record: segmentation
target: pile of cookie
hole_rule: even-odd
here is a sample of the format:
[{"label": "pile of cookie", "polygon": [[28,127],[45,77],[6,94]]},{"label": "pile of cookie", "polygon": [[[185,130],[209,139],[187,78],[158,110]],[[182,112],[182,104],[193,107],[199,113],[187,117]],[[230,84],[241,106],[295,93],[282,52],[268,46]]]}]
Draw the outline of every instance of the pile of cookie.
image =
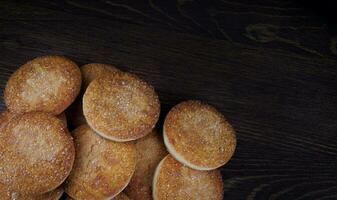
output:
[{"label": "pile of cookie", "polygon": [[236,140],[234,130],[221,113],[208,104],[192,100],[182,102],[172,108],[165,118],[163,127],[155,127],[160,114],[160,104],[158,96],[152,86],[133,74],[122,71],[111,65],[94,63],[85,65],[80,68],[71,60],[62,56],[42,56],[27,62],[11,75],[4,90],[4,99],[7,109],[0,114],[0,200],[57,200],[65,192],[68,199],[82,200],[107,199],[132,199],[136,200],[155,199],[223,199],[223,182],[218,168],[227,163],[235,152]]}]

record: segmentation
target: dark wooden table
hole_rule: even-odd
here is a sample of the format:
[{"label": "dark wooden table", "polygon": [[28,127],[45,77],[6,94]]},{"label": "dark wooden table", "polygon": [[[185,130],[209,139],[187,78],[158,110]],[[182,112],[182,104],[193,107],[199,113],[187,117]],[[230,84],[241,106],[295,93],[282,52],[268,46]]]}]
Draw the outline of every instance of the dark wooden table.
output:
[{"label": "dark wooden table", "polygon": [[91,62],[100,62],[114,64],[122,69],[135,73],[153,85],[159,94],[162,105],[162,119],[171,107],[181,101],[188,99],[200,99],[217,107],[232,123],[237,132],[238,146],[234,157],[222,170],[225,187],[225,199],[278,199],[337,199],[337,35],[329,18],[319,16],[323,13],[312,5],[308,6],[291,1],[277,0],[257,1],[241,0],[237,1],[231,0],[200,1],[192,0],[157,0],[135,1],[130,0],[108,1],[45,1],[30,3],[26,1],[6,1],[0,0],[0,84],[2,90],[10,74],[24,62],[37,56],[49,54],[60,54],[71,58],[80,65]]}]

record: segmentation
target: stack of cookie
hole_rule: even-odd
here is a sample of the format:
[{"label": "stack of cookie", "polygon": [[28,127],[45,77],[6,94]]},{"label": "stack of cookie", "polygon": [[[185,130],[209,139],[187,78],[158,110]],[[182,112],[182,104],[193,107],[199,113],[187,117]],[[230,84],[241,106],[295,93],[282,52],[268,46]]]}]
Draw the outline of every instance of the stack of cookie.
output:
[{"label": "stack of cookie", "polygon": [[64,190],[69,199],[135,199],[223,199],[223,183],[218,168],[228,162],[235,150],[236,140],[233,128],[214,107],[198,101],[185,101],[173,107],[165,118],[162,135],[155,128],[160,112],[160,104],[158,96],[152,87],[135,75],[120,70],[111,65],[94,63],[85,65],[80,68],[72,61],[62,56],[45,56],[31,60],[19,68],[10,78],[5,86],[4,97],[7,109],[0,114],[0,199],[18,199],[53,200],[60,199]]}]

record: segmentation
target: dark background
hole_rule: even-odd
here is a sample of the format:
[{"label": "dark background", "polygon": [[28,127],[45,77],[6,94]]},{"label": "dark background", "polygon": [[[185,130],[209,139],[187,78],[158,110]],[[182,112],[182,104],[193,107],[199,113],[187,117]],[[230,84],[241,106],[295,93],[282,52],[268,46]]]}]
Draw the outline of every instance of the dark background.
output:
[{"label": "dark background", "polygon": [[308,2],[283,0],[216,0],[212,1],[182,0],[166,0],[74,1],[0,1],[0,85],[2,90],[10,74],[23,63],[35,57],[48,54],[58,54],[68,56],[80,65],[92,62],[100,62],[113,64],[124,70],[135,73],[153,85],[158,93],[162,104],[162,119],[171,107],[181,101],[189,99],[200,99],[217,107],[228,119],[237,131],[238,145],[235,155],[229,163],[221,169],[225,186],[225,199],[268,199],[272,200],[289,199],[337,199],[337,45],[337,36],[334,15],[335,8],[323,1]]}]

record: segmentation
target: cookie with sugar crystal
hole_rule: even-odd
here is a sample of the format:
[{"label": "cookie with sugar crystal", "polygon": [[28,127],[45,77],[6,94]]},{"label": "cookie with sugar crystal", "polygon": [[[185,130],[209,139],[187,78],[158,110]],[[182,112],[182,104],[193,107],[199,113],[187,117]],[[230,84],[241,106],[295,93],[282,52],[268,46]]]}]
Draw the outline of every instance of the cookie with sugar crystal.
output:
[{"label": "cookie with sugar crystal", "polygon": [[77,65],[72,61],[62,56],[42,56],[29,61],[23,65],[11,75],[6,85],[4,92],[4,99],[7,107],[11,112],[18,113],[23,113],[33,111],[39,111],[48,112],[57,115],[63,111],[73,102],[80,91],[81,83],[81,72]]},{"label": "cookie with sugar crystal", "polygon": [[89,126],[102,136],[108,139],[120,142],[135,140],[145,136],[153,129],[159,117],[160,109],[160,103],[157,95],[152,87],[148,84],[134,75],[129,73],[121,73],[115,76],[106,76],[95,80],[90,83],[83,97],[83,112]]},{"label": "cookie with sugar crystal", "polygon": [[163,142],[161,135],[158,134],[154,129],[150,134],[136,141],[137,157],[137,163],[135,172],[130,182],[124,191],[131,199],[144,200],[152,200],[152,185],[154,172],[158,164],[168,153]]},{"label": "cookie with sugar crystal", "polygon": [[82,66],[80,68],[82,76],[82,91],[78,98],[74,101],[74,102],[67,110],[67,114],[69,118],[70,122],[73,127],[77,127],[83,124],[87,124],[85,118],[83,114],[82,105],[82,98],[83,94],[90,82],[97,78],[102,77],[107,75],[114,76],[112,75],[122,72],[114,66],[113,65],[97,63],[91,63]]},{"label": "cookie with sugar crystal", "polygon": [[73,169],[66,181],[64,185],[65,192],[71,197],[75,199],[89,200],[96,199],[111,199],[118,195],[128,184],[135,170],[136,162],[136,150],[134,142],[119,143],[105,139],[97,134],[87,125],[81,125],[72,132],[76,148],[76,156]]},{"label": "cookie with sugar crystal", "polygon": [[8,187],[9,190],[24,194],[36,195],[48,192],[57,188],[66,178],[69,174],[72,168],[75,156],[75,150],[72,138],[69,133],[63,122],[54,116],[50,114],[39,112],[31,112],[20,115],[16,115],[1,129],[0,140],[0,164],[1,171],[0,176],[0,182]]},{"label": "cookie with sugar crystal", "polygon": [[183,200],[187,199],[192,200],[223,200],[223,184],[220,172],[219,170],[205,171],[201,171],[192,169],[182,164],[176,160],[170,155],[168,155],[160,162],[156,169],[153,181],[153,199],[156,200],[168,199]]},{"label": "cookie with sugar crystal", "polygon": [[227,163],[234,153],[236,146],[236,138],[234,130],[230,124],[226,120],[222,114],[213,107],[199,101],[193,101],[189,100],[178,104],[171,109],[165,119],[163,129],[163,135],[165,144],[168,150],[176,160],[196,170],[210,170],[215,169]]}]

